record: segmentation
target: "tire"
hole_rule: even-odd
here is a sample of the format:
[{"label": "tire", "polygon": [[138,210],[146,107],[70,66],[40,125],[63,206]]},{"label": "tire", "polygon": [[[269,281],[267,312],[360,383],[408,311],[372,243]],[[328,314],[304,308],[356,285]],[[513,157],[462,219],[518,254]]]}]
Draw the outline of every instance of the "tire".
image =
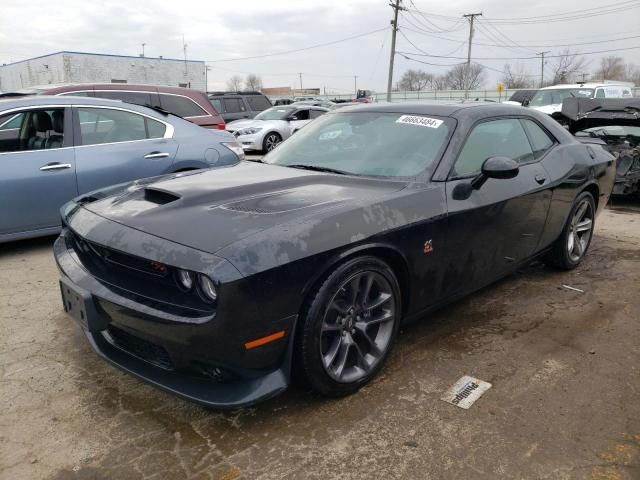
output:
[{"label": "tire", "polygon": [[276,148],[282,141],[282,136],[275,132],[269,132],[263,140],[263,153],[267,153]]},{"label": "tire", "polygon": [[564,270],[571,270],[577,267],[581,262],[588,250],[593,234],[595,218],[595,201],[591,193],[587,192],[582,192],[576,199],[560,236],[553,245],[551,251],[546,258],[545,263],[556,268]]},{"label": "tire", "polygon": [[343,396],[353,393],[369,382],[382,368],[391,351],[401,320],[401,299],[398,281],[391,268],[377,257],[363,256],[348,261],[338,266],[312,295],[303,310],[299,320],[296,337],[295,377],[318,393],[329,396]]}]

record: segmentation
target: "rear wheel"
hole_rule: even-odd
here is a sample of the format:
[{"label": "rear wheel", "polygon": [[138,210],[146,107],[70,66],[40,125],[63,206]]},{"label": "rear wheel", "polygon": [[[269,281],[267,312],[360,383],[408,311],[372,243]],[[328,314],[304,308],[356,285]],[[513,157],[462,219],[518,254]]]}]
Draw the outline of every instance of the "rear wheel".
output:
[{"label": "rear wheel", "polygon": [[360,257],[342,264],[328,277],[315,293],[300,319],[297,347],[299,375],[311,388],[320,393],[331,396],[347,395],[356,391],[371,380],[381,369],[390,352],[399,326],[401,314],[399,285],[389,265],[374,257]]},{"label": "rear wheel", "polygon": [[570,270],[578,266],[589,248],[592,237],[595,219],[595,202],[592,195],[588,192],[583,192],[576,199],[561,235],[553,246],[551,251],[546,260],[552,266],[566,270]]},{"label": "rear wheel", "polygon": [[269,132],[265,137],[263,141],[263,152],[269,152],[276,148],[282,141],[282,137],[278,133],[274,132]]}]

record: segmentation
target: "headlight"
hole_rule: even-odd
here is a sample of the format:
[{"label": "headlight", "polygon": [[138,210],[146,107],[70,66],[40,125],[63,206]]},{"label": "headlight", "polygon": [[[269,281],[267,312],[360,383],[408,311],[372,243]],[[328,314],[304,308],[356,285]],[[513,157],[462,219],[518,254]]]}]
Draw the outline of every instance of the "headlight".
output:
[{"label": "headlight", "polygon": [[250,127],[245,129],[240,130],[239,134],[242,135],[248,135],[257,133],[261,131],[262,129],[263,128]]},{"label": "headlight", "polygon": [[221,142],[221,144],[230,150],[234,153],[242,160],[244,160],[245,156],[244,150],[240,144],[236,142]]},{"label": "headlight", "polygon": [[205,300],[213,302],[217,299],[217,291],[215,286],[212,280],[205,275],[201,274],[199,276],[199,281],[200,289],[202,293],[205,298]]},{"label": "headlight", "polygon": [[180,269],[177,273],[177,279],[180,286],[186,290],[190,290],[193,285],[193,274],[188,271]]}]

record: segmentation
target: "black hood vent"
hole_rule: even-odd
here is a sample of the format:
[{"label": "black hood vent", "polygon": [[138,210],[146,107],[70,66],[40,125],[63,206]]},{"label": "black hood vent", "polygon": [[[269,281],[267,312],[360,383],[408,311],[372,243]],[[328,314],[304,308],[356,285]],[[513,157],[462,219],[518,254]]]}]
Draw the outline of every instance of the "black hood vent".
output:
[{"label": "black hood vent", "polygon": [[180,196],[174,194],[166,191],[152,188],[143,188],[144,196],[144,200],[159,205],[164,205],[180,199]]}]

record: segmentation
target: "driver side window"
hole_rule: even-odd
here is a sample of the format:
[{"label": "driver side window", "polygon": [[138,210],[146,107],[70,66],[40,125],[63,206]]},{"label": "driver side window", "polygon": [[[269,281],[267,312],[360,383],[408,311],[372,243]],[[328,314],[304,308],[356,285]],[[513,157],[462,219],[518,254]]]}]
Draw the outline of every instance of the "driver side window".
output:
[{"label": "driver side window", "polygon": [[296,118],[296,120],[309,120],[309,109],[302,109],[304,110],[299,110],[294,114]]},{"label": "driver side window", "polygon": [[456,177],[474,176],[480,173],[482,165],[489,157],[500,156],[511,158],[520,164],[532,161],[534,157],[530,144],[519,119],[502,119],[487,121],[476,125],[469,135],[456,161],[452,175]]}]

